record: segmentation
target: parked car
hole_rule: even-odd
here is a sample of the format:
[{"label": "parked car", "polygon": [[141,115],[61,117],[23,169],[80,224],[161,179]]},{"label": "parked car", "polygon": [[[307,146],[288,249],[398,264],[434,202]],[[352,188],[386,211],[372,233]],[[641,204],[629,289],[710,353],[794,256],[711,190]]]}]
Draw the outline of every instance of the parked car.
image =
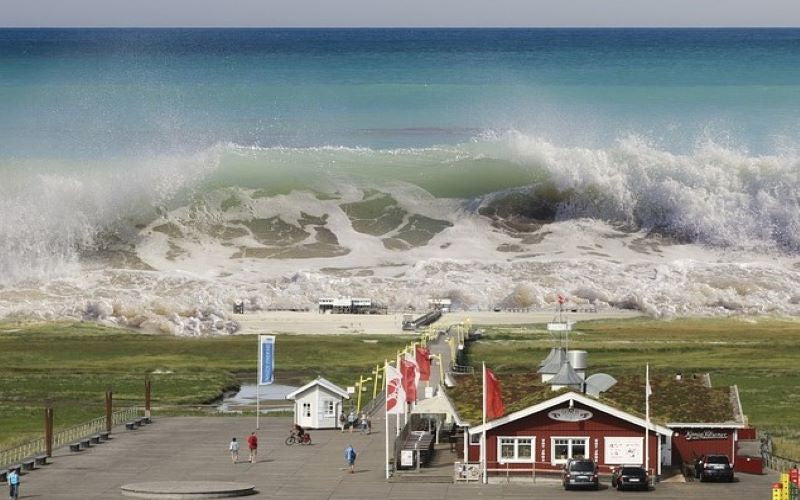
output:
[{"label": "parked car", "polygon": [[562,475],[562,483],[565,490],[572,488],[588,488],[599,489],[599,485],[598,468],[594,461],[590,459],[572,459],[567,462],[564,468]]},{"label": "parked car", "polygon": [[623,465],[614,469],[611,478],[611,486],[619,490],[628,489],[634,489],[649,490],[649,477],[644,468],[638,465]]},{"label": "parked car", "polygon": [[697,475],[701,481],[712,480],[723,480],[730,482],[734,482],[734,470],[727,455],[703,455],[698,460],[696,464],[696,471]]}]

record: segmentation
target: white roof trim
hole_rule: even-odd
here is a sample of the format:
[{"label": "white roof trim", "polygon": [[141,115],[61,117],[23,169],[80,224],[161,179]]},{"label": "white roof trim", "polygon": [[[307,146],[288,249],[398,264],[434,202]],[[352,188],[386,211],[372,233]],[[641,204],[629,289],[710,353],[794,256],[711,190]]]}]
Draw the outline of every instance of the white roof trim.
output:
[{"label": "white roof trim", "polygon": [[349,394],[343,389],[324,378],[318,376],[318,378],[310,382],[290,393],[286,395],[286,399],[293,400],[300,394],[306,391],[316,385],[319,385],[333,393],[341,396],[346,399],[350,399]]},{"label": "white roof trim", "polygon": [[[568,402],[571,400],[603,412],[641,427],[647,426],[645,420],[602,403],[586,396],[573,392],[569,392],[543,402],[518,411],[482,425],[469,429],[469,434],[484,432],[517,420],[540,412],[557,405]],[[671,429],[650,422],[650,429],[662,435],[670,436],[674,433]]]},{"label": "white roof trim", "polygon": [[747,424],[736,422],[718,422],[716,423],[668,423],[667,425],[672,428],[722,428],[741,429],[749,427]]}]

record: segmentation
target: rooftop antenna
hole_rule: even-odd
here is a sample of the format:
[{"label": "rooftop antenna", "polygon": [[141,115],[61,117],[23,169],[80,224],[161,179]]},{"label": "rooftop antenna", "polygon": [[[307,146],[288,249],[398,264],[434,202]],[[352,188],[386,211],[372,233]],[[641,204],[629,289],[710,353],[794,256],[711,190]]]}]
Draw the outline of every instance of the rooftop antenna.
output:
[{"label": "rooftop antenna", "polygon": [[557,295],[557,299],[558,303],[555,316],[552,321],[547,324],[547,328],[553,338],[559,342],[560,347],[562,347],[566,350],[568,350],[568,336],[573,324],[564,318],[564,305],[568,299],[565,294],[559,292]]}]

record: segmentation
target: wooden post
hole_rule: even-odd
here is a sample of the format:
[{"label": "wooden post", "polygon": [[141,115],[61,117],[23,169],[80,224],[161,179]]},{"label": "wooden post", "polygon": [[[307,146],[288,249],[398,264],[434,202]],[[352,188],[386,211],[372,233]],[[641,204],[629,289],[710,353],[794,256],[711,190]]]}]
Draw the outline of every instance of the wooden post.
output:
[{"label": "wooden post", "polygon": [[47,457],[52,457],[53,443],[53,415],[52,400],[45,400],[45,452]]},{"label": "wooden post", "polygon": [[151,381],[146,376],[145,381],[145,417],[150,419],[151,415]]},{"label": "wooden post", "polygon": [[113,423],[112,418],[112,405],[113,393],[110,387],[105,394],[105,406],[106,428],[106,432],[111,432]]}]

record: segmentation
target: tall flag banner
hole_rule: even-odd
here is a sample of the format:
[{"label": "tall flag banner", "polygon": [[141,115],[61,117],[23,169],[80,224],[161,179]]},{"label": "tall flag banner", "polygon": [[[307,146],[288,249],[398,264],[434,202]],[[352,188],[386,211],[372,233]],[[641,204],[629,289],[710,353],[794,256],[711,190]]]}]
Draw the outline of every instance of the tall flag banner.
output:
[{"label": "tall flag banner", "polygon": [[401,361],[400,369],[402,377],[402,383],[406,397],[405,402],[415,402],[417,399],[417,384],[416,369],[415,365],[403,357]]},{"label": "tall flag banner", "polygon": [[386,392],[386,414],[400,414],[404,413],[405,407],[405,391],[403,387],[401,374],[399,370],[391,365],[387,364],[385,368]]},{"label": "tall flag banner", "polygon": [[430,351],[426,348],[418,346],[415,348],[416,362],[418,368],[421,381],[429,381],[430,379],[431,366],[430,361]]},{"label": "tall flag banner", "polygon": [[403,359],[404,359],[413,366],[414,370],[414,386],[417,387],[421,379],[420,377],[421,375],[419,366],[417,362],[417,358],[415,352],[405,352]]},{"label": "tall flag banner", "polygon": [[491,370],[487,369],[485,370],[486,398],[486,415],[489,420],[501,417],[505,413],[505,408],[503,403],[500,384],[498,380]]},{"label": "tall flag banner", "polygon": [[273,383],[274,379],[274,358],[275,336],[269,335],[259,335],[259,360],[258,381],[258,385],[268,385]]}]

